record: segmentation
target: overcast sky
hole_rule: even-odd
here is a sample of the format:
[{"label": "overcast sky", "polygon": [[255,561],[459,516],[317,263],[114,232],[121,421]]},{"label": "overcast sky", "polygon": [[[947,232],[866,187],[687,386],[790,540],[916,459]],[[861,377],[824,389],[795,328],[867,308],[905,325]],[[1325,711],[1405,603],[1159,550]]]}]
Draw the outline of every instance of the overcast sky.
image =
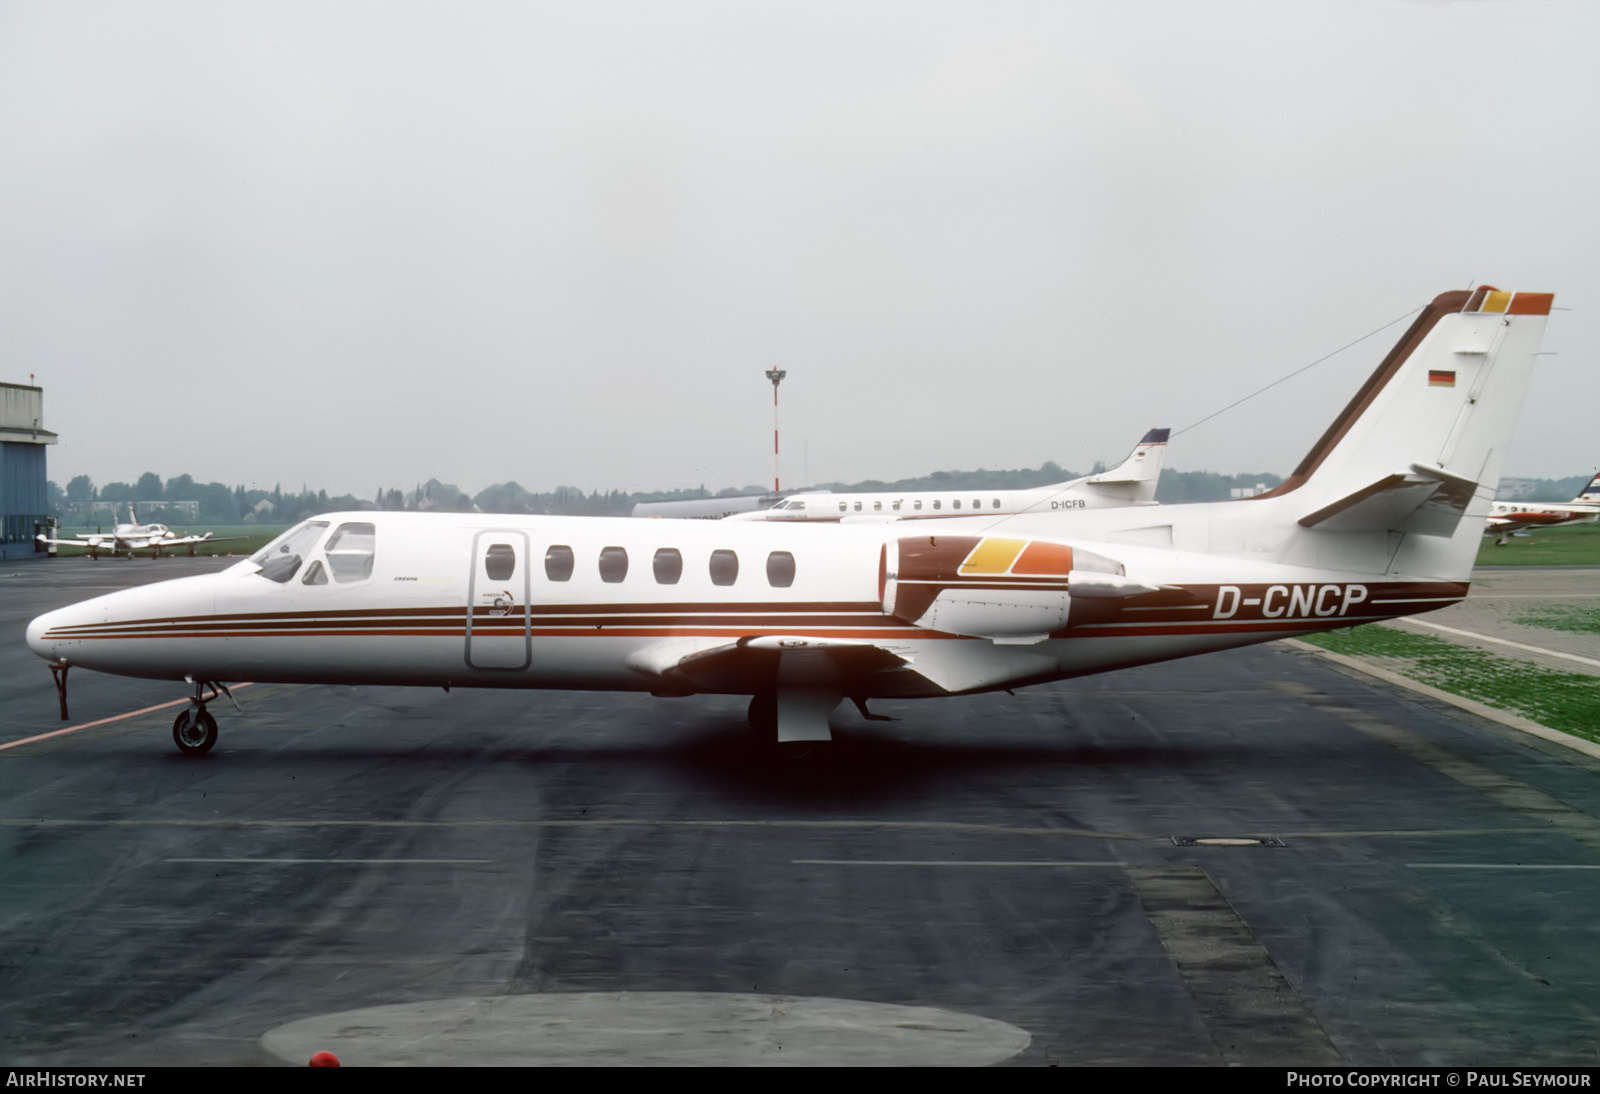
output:
[{"label": "overcast sky", "polygon": [[[0,380],[44,386],[51,479],[131,480],[142,472],[370,494],[437,476],[473,492],[495,481],[632,490],[771,481],[771,367],[781,367],[784,484],[1119,459],[1150,426],[1182,427],[1449,290],[1479,282],[1558,294],[1544,349],[1506,473],[1561,478],[1600,463],[1600,3],[1351,0],[1179,3],[596,2],[0,3]],[[1173,439],[1169,467],[1287,473],[1401,331],[1398,325],[1261,398]]]}]

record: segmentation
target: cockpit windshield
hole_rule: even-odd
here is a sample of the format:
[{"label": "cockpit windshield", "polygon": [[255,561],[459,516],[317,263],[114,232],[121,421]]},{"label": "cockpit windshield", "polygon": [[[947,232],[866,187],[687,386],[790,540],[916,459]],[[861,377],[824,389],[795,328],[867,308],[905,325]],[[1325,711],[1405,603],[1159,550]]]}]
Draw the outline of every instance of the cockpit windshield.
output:
[{"label": "cockpit windshield", "polygon": [[312,520],[303,522],[284,533],[250,558],[250,562],[261,567],[257,575],[279,583],[287,583],[300,568],[304,559],[315,547],[329,527],[329,522]]}]

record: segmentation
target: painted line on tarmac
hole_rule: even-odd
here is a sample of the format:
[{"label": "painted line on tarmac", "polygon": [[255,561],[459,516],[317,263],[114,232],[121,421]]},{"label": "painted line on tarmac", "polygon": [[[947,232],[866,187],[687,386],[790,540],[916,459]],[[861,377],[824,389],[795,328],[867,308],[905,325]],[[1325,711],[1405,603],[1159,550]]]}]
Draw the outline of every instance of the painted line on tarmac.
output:
[{"label": "painted line on tarmac", "polygon": [[469,865],[490,864],[499,860],[487,859],[402,859],[380,858],[256,858],[242,857],[226,858],[176,857],[163,860],[168,863],[195,864],[246,864],[279,865],[329,864],[348,865]]},{"label": "painted line on tarmac", "polygon": [[1424,620],[1410,618],[1396,621],[1432,629],[1447,633],[1547,656],[1571,661],[1600,669],[1600,660],[1590,658],[1517,642],[1480,633],[1455,628]]},{"label": "painted line on tarmac", "polygon": [[1107,861],[1062,861],[1054,860],[1032,861],[1002,860],[881,860],[793,859],[790,864],[799,865],[875,866],[950,867],[1077,867],[1122,868],[1124,863]]},{"label": "painted line on tarmac", "polygon": [[1521,864],[1471,863],[1407,863],[1405,867],[1416,869],[1456,869],[1479,870],[1600,870],[1600,864]]},{"label": "painted line on tarmac", "polygon": [[[0,751],[10,749],[87,729],[136,717],[180,705],[188,704],[191,699],[183,698],[147,707],[102,719],[17,740],[0,744]],[[231,690],[236,691],[253,685],[253,682],[243,682],[231,685]]]}]

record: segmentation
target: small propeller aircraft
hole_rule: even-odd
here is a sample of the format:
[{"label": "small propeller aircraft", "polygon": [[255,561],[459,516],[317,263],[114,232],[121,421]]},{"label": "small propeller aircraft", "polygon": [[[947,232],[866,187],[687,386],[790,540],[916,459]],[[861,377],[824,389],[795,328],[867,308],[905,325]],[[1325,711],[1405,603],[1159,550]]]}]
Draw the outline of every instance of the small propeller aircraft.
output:
[{"label": "small propeller aircraft", "polygon": [[59,539],[40,534],[35,538],[44,545],[69,546],[87,549],[92,559],[97,559],[103,551],[115,557],[120,554],[131,559],[135,552],[149,550],[156,559],[176,548],[187,548],[187,553],[193,556],[196,544],[227,541],[213,539],[213,533],[196,536],[183,536],[158,523],[140,524],[131,502],[129,506],[131,523],[115,525],[112,533],[94,533],[75,538]]},{"label": "small propeller aircraft", "polygon": [[723,518],[730,521],[814,521],[851,523],[948,518],[975,515],[993,516],[1032,512],[1060,512],[1106,507],[1153,504],[1169,429],[1151,429],[1123,462],[1114,468],[1058,484],[1022,490],[959,490],[865,493],[804,492],[793,494],[771,508],[733,514]]},{"label": "small propeller aircraft", "polygon": [[1495,536],[1497,546],[1505,546],[1511,537],[1529,528],[1543,528],[1576,523],[1593,523],[1600,518],[1600,472],[1589,483],[1572,501],[1564,503],[1520,502],[1493,502],[1484,534]]},{"label": "small propeller aircraft", "polygon": [[1002,690],[1433,610],[1462,600],[1553,297],[1483,288],[1440,294],[1418,317],[1284,483],[1259,497],[1224,502],[962,517],[910,527],[896,523],[825,526],[764,522],[353,512],[311,518],[228,570],[122,590],[38,616],[26,628],[29,647],[52,664],[65,717],[65,672],[73,665],[113,674],[191,682],[194,694],[172,727],[180,751],[204,754],[218,738],[207,704],[226,692],[226,681],[641,691],[669,697],[706,693],[750,695],[750,723],[781,741],[828,740],[830,712],[846,697],[867,717],[871,698],[924,698]]}]

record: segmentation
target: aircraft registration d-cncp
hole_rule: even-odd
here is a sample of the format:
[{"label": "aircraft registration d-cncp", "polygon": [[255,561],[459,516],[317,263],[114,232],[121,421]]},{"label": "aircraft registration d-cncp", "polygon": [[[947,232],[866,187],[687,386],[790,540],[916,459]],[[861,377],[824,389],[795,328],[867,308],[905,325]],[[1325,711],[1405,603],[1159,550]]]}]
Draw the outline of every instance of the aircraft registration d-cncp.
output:
[{"label": "aircraft registration d-cncp", "polygon": [[751,722],[785,741],[827,739],[829,715],[842,700],[933,697],[1006,689],[1428,611],[1462,600],[1553,297],[1484,288],[1440,294],[1418,317],[1282,486],[1255,498],[1227,502],[947,519],[939,522],[838,525],[357,512],[331,514],[301,523],[248,560],[216,574],[165,581],[92,599],[33,619],[26,640],[64,676],[65,666],[194,683],[194,696],[173,727],[184,752],[207,752],[217,736],[207,705],[226,681],[610,690],[751,695]]}]

